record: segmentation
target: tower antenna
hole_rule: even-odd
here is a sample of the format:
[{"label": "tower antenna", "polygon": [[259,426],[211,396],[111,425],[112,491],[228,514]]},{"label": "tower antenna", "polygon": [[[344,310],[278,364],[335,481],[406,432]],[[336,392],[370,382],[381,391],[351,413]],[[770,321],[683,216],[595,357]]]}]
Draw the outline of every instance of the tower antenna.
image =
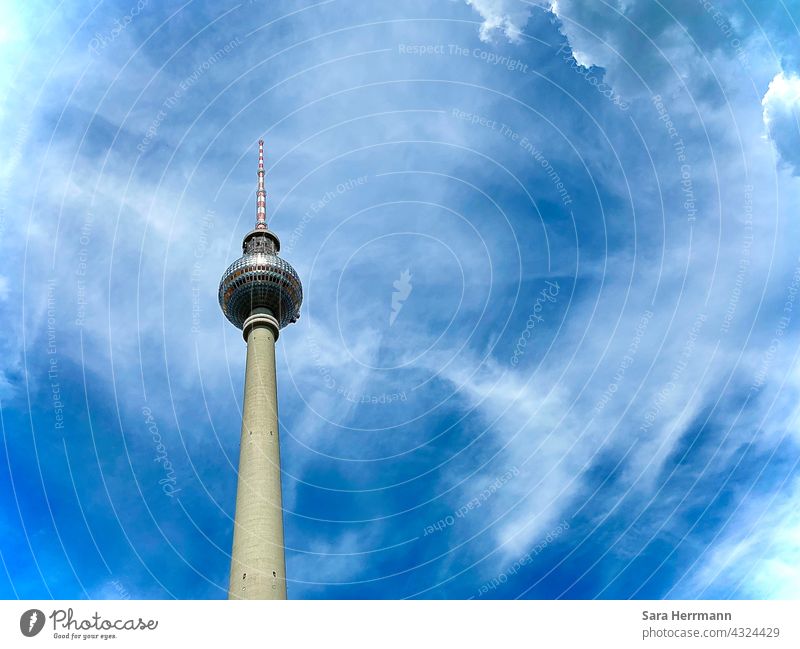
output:
[{"label": "tower antenna", "polygon": [[263,139],[259,139],[258,181],[257,198],[257,207],[256,230],[263,230],[267,229],[266,218],[266,197],[264,177],[265,175],[264,166]]}]

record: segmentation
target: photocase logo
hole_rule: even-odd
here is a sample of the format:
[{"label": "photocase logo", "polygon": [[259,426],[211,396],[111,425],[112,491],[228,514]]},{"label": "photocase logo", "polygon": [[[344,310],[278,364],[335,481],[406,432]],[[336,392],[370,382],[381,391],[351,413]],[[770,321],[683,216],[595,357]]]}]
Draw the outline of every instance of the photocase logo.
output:
[{"label": "photocase logo", "polygon": [[390,326],[393,325],[402,308],[405,301],[409,296],[412,290],[411,275],[407,268],[400,275],[399,279],[394,281],[393,284],[395,290],[392,294],[392,302],[391,306],[392,310],[390,315],[389,322]]},{"label": "photocase logo", "polygon": [[43,612],[37,609],[30,609],[22,614],[20,621],[20,629],[23,635],[27,637],[31,637],[35,636],[43,629],[45,622],[45,616]]}]

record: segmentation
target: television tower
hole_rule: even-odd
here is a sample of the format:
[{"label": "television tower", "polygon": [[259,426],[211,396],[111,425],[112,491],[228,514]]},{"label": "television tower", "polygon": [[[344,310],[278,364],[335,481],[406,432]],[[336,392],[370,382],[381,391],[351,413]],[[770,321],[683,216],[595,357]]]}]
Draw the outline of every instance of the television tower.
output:
[{"label": "television tower", "polygon": [[281,241],[267,227],[264,177],[263,140],[259,140],[257,207],[255,228],[246,234],[243,240],[243,256],[228,267],[221,279],[218,296],[221,309],[229,321],[242,330],[247,349],[236,505],[228,599],[286,599],[286,580],[281,488],[281,475],[276,380],[275,345],[281,328],[298,320],[302,298],[301,281],[292,266],[278,256]]}]

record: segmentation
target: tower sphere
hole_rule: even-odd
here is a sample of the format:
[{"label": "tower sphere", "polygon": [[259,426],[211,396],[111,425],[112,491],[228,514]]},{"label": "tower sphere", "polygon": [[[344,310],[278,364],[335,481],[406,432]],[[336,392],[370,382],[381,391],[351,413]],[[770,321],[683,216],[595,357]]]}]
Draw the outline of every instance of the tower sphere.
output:
[{"label": "tower sphere", "polygon": [[246,319],[257,309],[268,309],[282,328],[298,319],[303,296],[301,282],[294,268],[277,254],[281,245],[276,235],[269,230],[255,229],[246,235],[243,242],[243,256],[229,266],[222,277],[218,291],[219,304],[227,319],[238,328],[242,328]]}]

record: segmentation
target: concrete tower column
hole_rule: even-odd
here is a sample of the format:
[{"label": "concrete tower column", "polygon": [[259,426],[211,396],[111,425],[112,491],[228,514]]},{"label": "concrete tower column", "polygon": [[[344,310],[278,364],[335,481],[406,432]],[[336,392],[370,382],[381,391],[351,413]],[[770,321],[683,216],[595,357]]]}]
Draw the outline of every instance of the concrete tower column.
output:
[{"label": "concrete tower column", "polygon": [[236,506],[234,518],[234,533],[228,593],[229,599],[283,599],[287,598],[276,380],[275,344],[281,329],[298,320],[303,297],[302,284],[294,268],[280,256],[280,239],[267,227],[263,140],[259,140],[257,211],[255,228],[246,234],[242,243],[242,256],[228,267],[221,278],[218,293],[219,304],[226,318],[242,331],[247,350]]},{"label": "concrete tower column", "polygon": [[228,599],[286,599],[286,577],[284,543],[275,354],[275,345],[279,330],[278,321],[265,309],[255,309],[253,314],[244,321],[243,335],[247,344],[247,351],[238,481],[231,569]]}]

